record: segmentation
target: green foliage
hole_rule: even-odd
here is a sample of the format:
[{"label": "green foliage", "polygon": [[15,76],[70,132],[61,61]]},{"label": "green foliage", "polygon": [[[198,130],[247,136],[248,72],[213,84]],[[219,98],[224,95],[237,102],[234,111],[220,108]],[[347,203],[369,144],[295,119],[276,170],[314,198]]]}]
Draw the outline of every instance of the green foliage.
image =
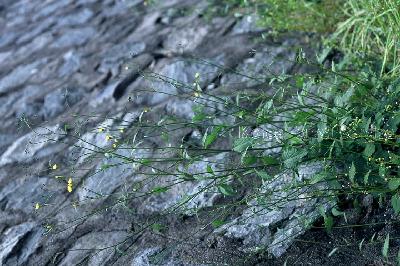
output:
[{"label": "green foliage", "polygon": [[382,255],[386,258],[388,258],[389,248],[389,242],[390,238],[389,234],[387,234],[385,239],[384,244],[382,248]]},{"label": "green foliage", "polygon": [[274,0],[262,0],[266,8],[258,10],[261,17],[262,25],[270,26],[279,31],[285,30],[294,31],[322,32],[322,33],[334,31],[338,22],[342,19],[344,15],[341,10],[344,0],[323,0],[319,1],[311,0],[290,0],[286,1]]}]

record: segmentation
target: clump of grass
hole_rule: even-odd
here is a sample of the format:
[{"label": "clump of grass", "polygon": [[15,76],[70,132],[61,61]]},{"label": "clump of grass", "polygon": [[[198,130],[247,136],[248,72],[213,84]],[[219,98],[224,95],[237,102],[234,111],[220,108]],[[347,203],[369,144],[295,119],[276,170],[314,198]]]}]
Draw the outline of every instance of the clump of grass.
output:
[{"label": "clump of grass", "polygon": [[341,48],[353,53],[372,54],[379,58],[382,63],[380,74],[382,75],[386,70],[390,74],[397,75],[400,70],[400,30],[400,2],[396,0],[365,0],[361,1],[355,0],[347,0],[343,10],[346,19],[338,24],[336,32],[332,37],[339,42]]},{"label": "clump of grass", "polygon": [[302,31],[324,33],[328,33],[334,31],[337,23],[343,19],[344,15],[342,12],[341,8],[344,2],[343,0],[324,0],[320,1],[294,0],[285,1],[273,0],[263,0],[264,5],[264,9],[258,9],[260,15],[261,25],[272,27],[278,31]]}]

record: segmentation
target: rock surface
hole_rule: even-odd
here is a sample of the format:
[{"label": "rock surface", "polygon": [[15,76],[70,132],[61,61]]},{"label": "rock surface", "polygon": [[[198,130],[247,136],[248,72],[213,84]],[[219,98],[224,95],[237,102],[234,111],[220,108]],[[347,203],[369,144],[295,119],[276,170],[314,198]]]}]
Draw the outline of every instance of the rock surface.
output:
[{"label": "rock surface", "polygon": [[[150,257],[158,254],[162,265],[208,265],[217,261],[222,265],[242,265],[242,250],[266,244],[273,255],[280,256],[298,235],[305,231],[295,215],[317,216],[313,209],[319,202],[295,202],[283,206],[284,210],[263,212],[257,217],[218,232],[207,229],[212,237],[243,238],[243,247],[229,246],[214,250],[207,247],[208,236],[202,228],[210,228],[210,224],[199,225],[195,220],[202,210],[215,207],[226,199],[220,190],[207,188],[214,182],[211,171],[222,171],[231,161],[226,143],[224,152],[215,152],[186,164],[192,157],[171,147],[201,144],[205,131],[199,128],[181,128],[172,123],[142,132],[149,121],[166,121],[170,115],[190,122],[195,116],[194,107],[199,103],[208,103],[204,113],[213,118],[204,125],[220,121],[232,122],[234,118],[224,117],[224,104],[215,100],[222,87],[227,98],[234,97],[239,90],[263,83],[274,74],[289,73],[296,65],[281,58],[292,59],[294,46],[303,45],[303,40],[277,41],[260,39],[261,29],[254,24],[255,20],[247,16],[237,20],[227,17],[220,17],[207,22],[201,15],[206,9],[205,1],[183,0],[159,1],[154,5],[145,5],[149,1],[119,0],[16,0],[1,4],[0,31],[0,148],[0,265],[75,265],[83,262],[89,265],[156,265]],[[250,70],[263,79],[251,79],[231,73],[233,68],[240,72]],[[184,168],[196,177],[182,183],[178,177]],[[283,220],[288,222],[274,234],[267,228]],[[164,211],[192,196],[196,196],[169,214]],[[181,252],[164,253],[178,242]],[[164,165],[153,158],[170,158],[170,165]],[[251,213],[249,208],[234,220],[239,221]],[[274,248],[270,245],[281,241],[285,233],[290,237]],[[220,256],[228,248],[235,256]],[[175,163],[174,159],[183,157],[185,163]],[[228,177],[223,180],[227,185],[231,181]],[[161,237],[168,232],[172,237]],[[157,223],[147,224],[153,218]],[[168,188],[171,182],[178,183]],[[283,184],[269,184],[275,187]]]}]

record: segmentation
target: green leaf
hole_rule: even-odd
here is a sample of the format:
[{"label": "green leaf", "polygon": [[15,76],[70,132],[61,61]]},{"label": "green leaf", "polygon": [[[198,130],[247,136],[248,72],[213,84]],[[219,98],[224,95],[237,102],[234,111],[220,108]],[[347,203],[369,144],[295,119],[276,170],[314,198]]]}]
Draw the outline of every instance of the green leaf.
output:
[{"label": "green leaf", "polygon": [[382,250],[382,255],[386,258],[388,257],[389,247],[389,239],[390,241],[389,232],[386,236]]},{"label": "green leaf", "polygon": [[240,153],[246,150],[251,147],[254,143],[254,139],[250,137],[242,137],[244,138],[239,138],[235,140],[233,147],[233,150]]},{"label": "green leaf", "polygon": [[371,117],[367,118],[369,119],[363,118],[362,123],[362,128],[364,133],[368,133],[369,132],[369,128],[371,123]]},{"label": "green leaf", "polygon": [[365,146],[365,148],[363,152],[363,155],[367,158],[369,158],[375,151],[375,144],[373,143],[367,143]]},{"label": "green leaf", "polygon": [[207,167],[207,173],[211,174],[212,176],[214,173],[214,172],[211,166],[208,164]]},{"label": "green leaf", "polygon": [[265,166],[274,165],[278,165],[279,163],[279,162],[275,157],[269,156],[265,156],[261,157],[261,160]]},{"label": "green leaf", "polygon": [[268,101],[267,101],[264,106],[263,109],[264,112],[268,111],[273,105],[273,101],[272,99]]},{"label": "green leaf", "polygon": [[161,232],[164,228],[164,227],[163,225],[158,223],[153,223],[151,227],[153,231],[157,232]]},{"label": "green leaf", "polygon": [[282,154],[283,160],[285,167],[292,169],[296,167],[303,159],[305,157],[306,157],[308,153],[307,150],[302,149],[290,148],[289,149],[285,149]]},{"label": "green leaf", "polygon": [[253,155],[243,154],[246,155],[241,157],[241,161],[244,166],[247,166],[255,164],[257,161],[257,157]]},{"label": "green leaf", "polygon": [[304,80],[304,76],[300,75],[301,76],[297,76],[296,79],[296,86],[301,89],[302,87],[303,89]]},{"label": "green leaf", "polygon": [[194,115],[192,119],[192,122],[199,122],[203,121],[207,118],[207,114],[203,112],[203,108],[198,106],[197,105],[194,109],[193,107]]},{"label": "green leaf", "polygon": [[318,142],[322,142],[323,140],[323,138],[327,130],[327,124],[324,122],[320,122],[319,124],[318,122],[317,129],[317,138]]},{"label": "green leaf", "polygon": [[324,224],[326,229],[328,233],[331,233],[333,225],[333,217],[329,215],[325,215],[324,218]]},{"label": "green leaf", "polygon": [[332,209],[332,213],[335,217],[344,215],[344,212],[337,210],[339,209],[333,208]]},{"label": "green leaf", "polygon": [[291,136],[289,139],[288,143],[291,145],[295,145],[303,143],[303,141],[300,137],[296,136]]},{"label": "green leaf", "polygon": [[221,184],[217,186],[219,191],[224,195],[229,196],[234,195],[235,193],[235,192],[231,186],[227,184]]},{"label": "green leaf", "polygon": [[391,204],[396,214],[399,214],[400,212],[400,198],[398,194],[396,194],[392,196],[391,200]]},{"label": "green leaf", "polygon": [[369,170],[364,176],[364,184],[367,185],[369,181],[369,176],[372,170]]},{"label": "green leaf", "polygon": [[355,173],[356,175],[356,169],[353,161],[352,164],[349,170],[349,173],[348,173],[350,181],[353,183],[354,183]]},{"label": "green leaf", "polygon": [[380,165],[379,170],[379,175],[382,179],[383,178],[386,176],[386,167],[384,165]]},{"label": "green leaf", "polygon": [[296,112],[295,116],[293,118],[290,122],[291,125],[301,125],[307,122],[309,118],[313,116],[314,114],[314,112],[310,112],[300,111],[298,112]]},{"label": "green leaf", "polygon": [[389,189],[393,191],[397,189],[400,185],[400,178],[393,178],[389,180],[388,185]]},{"label": "green leaf", "polygon": [[269,180],[273,178],[267,173],[268,172],[263,171],[255,170],[255,171],[260,178],[264,180]]},{"label": "green leaf", "polygon": [[141,159],[140,162],[142,165],[150,165],[151,164],[151,160],[149,159],[143,158],[145,159]]},{"label": "green leaf", "polygon": [[212,222],[212,226],[215,228],[217,228],[225,224],[225,223],[227,223],[222,220],[215,220]]},{"label": "green leaf", "polygon": [[320,182],[326,178],[327,177],[327,173],[324,171],[319,173],[318,173],[314,175],[313,176],[310,181],[310,184],[315,184]]},{"label": "green leaf", "polygon": [[240,111],[234,114],[235,116],[241,118],[241,119],[245,116],[246,112],[243,110]]},{"label": "green leaf", "polygon": [[182,173],[183,175],[182,179],[186,181],[191,181],[196,180],[194,175],[187,173]]},{"label": "green leaf", "polygon": [[204,148],[206,148],[210,145],[217,139],[219,134],[222,130],[223,127],[221,126],[218,126],[214,127],[210,134],[205,133],[203,140],[203,144]]},{"label": "green leaf", "polygon": [[153,188],[151,192],[155,194],[157,194],[165,192],[169,190],[171,188],[165,187],[156,187],[154,188]]},{"label": "green leaf", "polygon": [[100,167],[101,171],[103,171],[111,167],[113,165],[109,164],[105,164],[101,165],[101,169]]},{"label": "green leaf", "polygon": [[319,208],[319,212],[320,212],[324,219],[324,225],[328,233],[330,233],[332,229],[333,225],[333,217],[329,215],[326,214],[324,209],[321,205]]}]

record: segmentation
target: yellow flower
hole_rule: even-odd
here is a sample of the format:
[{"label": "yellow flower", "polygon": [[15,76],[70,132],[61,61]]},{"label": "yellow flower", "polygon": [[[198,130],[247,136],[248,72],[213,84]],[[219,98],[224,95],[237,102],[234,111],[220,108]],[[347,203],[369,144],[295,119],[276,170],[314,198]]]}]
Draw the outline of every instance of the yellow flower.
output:
[{"label": "yellow flower", "polygon": [[112,145],[114,149],[115,147],[116,149],[117,145],[115,143]]},{"label": "yellow flower", "polygon": [[110,135],[106,135],[106,141],[108,141],[112,139],[112,136]]},{"label": "yellow flower", "polygon": [[144,113],[147,113],[150,109],[151,108],[145,107],[143,110]]},{"label": "yellow flower", "polygon": [[72,178],[69,178],[67,184],[67,190],[70,194],[71,193],[73,189],[72,188],[73,185]]},{"label": "yellow flower", "polygon": [[195,73],[195,77],[197,80],[200,76],[200,73],[196,72],[198,73]]},{"label": "yellow flower", "polygon": [[124,128],[120,128],[119,131],[122,133],[124,133]]},{"label": "yellow flower", "polygon": [[98,132],[100,132],[100,133],[104,131],[104,128],[100,127],[99,129],[98,127]]},{"label": "yellow flower", "polygon": [[39,203],[36,203],[35,206],[36,211],[37,210],[41,207]]},{"label": "yellow flower", "polygon": [[194,92],[194,97],[199,97],[201,95],[197,92]]}]

